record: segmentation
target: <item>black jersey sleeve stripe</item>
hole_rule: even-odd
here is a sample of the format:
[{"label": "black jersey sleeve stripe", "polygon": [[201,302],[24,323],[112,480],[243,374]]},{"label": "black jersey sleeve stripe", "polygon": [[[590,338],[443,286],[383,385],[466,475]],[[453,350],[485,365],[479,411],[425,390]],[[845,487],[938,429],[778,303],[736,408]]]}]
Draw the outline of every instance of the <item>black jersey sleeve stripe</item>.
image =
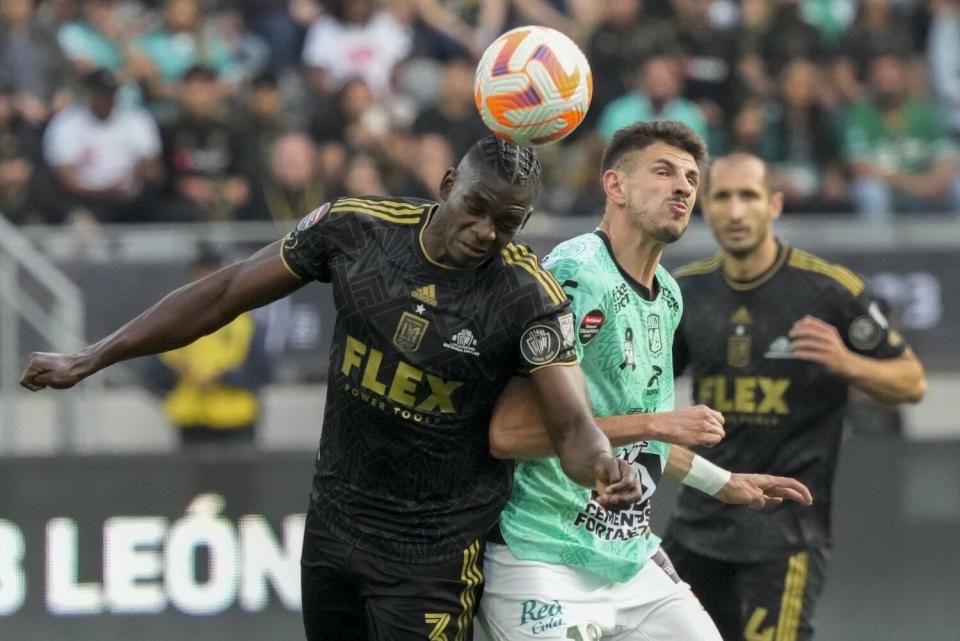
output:
[{"label": "black jersey sleeve stripe", "polygon": [[381,201],[366,199],[346,197],[337,200],[335,206],[347,205],[358,206],[381,211],[396,216],[405,216],[412,215],[417,216],[422,214],[424,206],[416,206],[405,203],[385,200]]},{"label": "black jersey sleeve stripe", "polygon": [[562,286],[550,271],[542,267],[537,256],[528,247],[521,245],[515,245],[519,257],[533,266],[539,273],[543,275],[553,289],[564,301],[567,297],[566,293]]},{"label": "black jersey sleeve stripe", "polygon": [[859,296],[865,288],[863,281],[848,269],[842,266],[828,262],[807,252],[800,250],[794,249],[789,260],[789,265],[795,268],[825,275],[837,282],[855,296]]},{"label": "black jersey sleeve stripe", "polygon": [[520,259],[532,265],[538,272],[544,276],[548,283],[557,294],[564,301],[567,297],[566,292],[550,271],[542,267],[537,256],[527,247],[520,245],[516,247]]},{"label": "black jersey sleeve stripe", "polygon": [[425,205],[405,202],[383,198],[340,197],[339,201],[342,202],[348,201],[364,205],[368,205],[372,204],[390,207],[397,209],[411,210],[418,210],[423,209]]},{"label": "black jersey sleeve stripe", "polygon": [[339,205],[331,208],[329,213],[361,213],[383,220],[399,224],[418,224],[422,217],[420,216],[398,216],[389,214],[385,212],[356,205]]},{"label": "black jersey sleeve stripe", "polygon": [[[566,296],[561,289],[556,289],[559,285],[549,272],[545,272],[536,262],[532,262],[527,258],[523,258],[517,254],[517,247],[511,243],[503,250],[502,255],[507,265],[516,265],[531,274],[541,285],[550,297],[554,304],[559,305],[566,301]],[[546,273],[552,279],[548,279],[544,274]]]},{"label": "black jersey sleeve stripe", "polygon": [[287,271],[300,280],[304,280],[304,277],[297,273],[291,266],[288,262],[285,256],[285,243],[281,243],[280,252],[280,258],[283,265]]},{"label": "black jersey sleeve stripe", "polygon": [[717,269],[722,263],[722,255],[718,253],[713,256],[681,266],[673,272],[673,277],[677,278],[708,273]]}]

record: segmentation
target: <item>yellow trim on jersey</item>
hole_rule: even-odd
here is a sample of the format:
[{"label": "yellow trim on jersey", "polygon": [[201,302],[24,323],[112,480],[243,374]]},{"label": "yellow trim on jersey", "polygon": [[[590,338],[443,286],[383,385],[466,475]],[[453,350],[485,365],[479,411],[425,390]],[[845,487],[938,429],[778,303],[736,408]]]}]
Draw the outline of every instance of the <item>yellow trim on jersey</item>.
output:
[{"label": "yellow trim on jersey", "polygon": [[711,257],[693,262],[682,266],[673,272],[673,277],[675,278],[708,273],[715,270],[722,265],[723,256],[720,252]]},{"label": "yellow trim on jersey", "polygon": [[418,215],[400,214],[394,215],[385,211],[372,209],[368,207],[362,207],[358,205],[350,204],[345,205],[338,205],[331,208],[329,213],[352,212],[363,213],[386,221],[401,224],[418,224],[423,216]]},{"label": "yellow trim on jersey", "polygon": [[809,556],[807,552],[802,552],[789,557],[783,595],[781,600],[780,611],[776,629],[776,635],[774,641],[796,641],[806,586],[808,571]]},{"label": "yellow trim on jersey", "polygon": [[479,565],[479,557],[481,549],[480,540],[478,539],[468,546],[463,553],[463,563],[460,580],[466,585],[460,596],[460,602],[462,610],[457,620],[457,633],[454,641],[464,641],[468,636],[475,609],[476,588],[483,583],[483,575]]},{"label": "yellow trim on jersey", "polygon": [[554,304],[561,305],[567,298],[566,294],[560,285],[550,272],[540,267],[535,255],[527,250],[510,243],[501,253],[506,265],[516,265],[528,272],[538,281],[550,297]]},{"label": "yellow trim on jersey", "polygon": [[298,274],[291,268],[284,255],[284,246],[281,241],[280,250],[280,255],[281,261],[284,267],[294,276],[299,280],[303,280],[303,277]]},{"label": "yellow trim on jersey", "polygon": [[376,205],[394,209],[413,210],[406,213],[419,213],[426,205],[415,205],[410,203],[406,203],[398,201],[388,200],[370,199],[355,197],[341,197],[335,202],[342,203],[351,203],[366,206]]},{"label": "yellow trim on jersey", "polygon": [[859,296],[864,290],[864,282],[848,269],[840,265],[830,263],[814,255],[804,251],[794,249],[791,254],[789,262],[790,266],[802,270],[823,274],[836,281],[855,296]]},{"label": "yellow trim on jersey", "polygon": [[538,366],[529,370],[529,374],[537,371],[543,369],[556,366],[562,366],[567,367],[571,366],[578,365],[578,361],[574,361],[564,362],[556,361],[544,365]]},{"label": "yellow trim on jersey", "polygon": [[421,252],[427,261],[431,264],[437,267],[448,270],[455,270],[459,268],[444,264],[438,261],[431,256],[428,251],[423,240],[423,235],[426,228],[430,223],[438,207],[437,205],[428,210],[423,223],[418,233],[418,240]]},{"label": "yellow trim on jersey", "polygon": [[351,207],[375,210],[397,218],[417,217],[421,216],[423,212],[423,207],[419,207],[412,209],[395,207],[388,205],[383,201],[374,201],[355,198],[341,198],[336,201],[335,207],[340,208],[345,207]]},{"label": "yellow trim on jersey", "polygon": [[730,288],[739,291],[748,291],[757,288],[772,279],[781,269],[788,259],[788,255],[792,255],[793,251],[790,247],[782,246],[775,260],[774,264],[758,277],[753,280],[740,282],[733,280],[724,272],[723,276],[725,281]]}]

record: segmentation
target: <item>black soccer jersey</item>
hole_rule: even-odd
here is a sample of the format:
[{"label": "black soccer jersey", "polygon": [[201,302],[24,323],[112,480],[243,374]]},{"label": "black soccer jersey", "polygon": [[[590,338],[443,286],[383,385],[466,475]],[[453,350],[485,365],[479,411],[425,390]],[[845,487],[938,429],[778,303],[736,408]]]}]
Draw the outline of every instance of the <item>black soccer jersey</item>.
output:
[{"label": "black soccer jersey", "polygon": [[685,313],[675,339],[675,368],[678,373],[687,365],[693,380],[693,399],[724,413],[726,436],[716,447],[698,449],[698,454],[734,472],[766,473],[797,478],[810,488],[815,502],[811,508],[790,502],[760,511],[726,505],[696,490],[684,487],[672,515],[669,535],[688,548],[703,555],[727,561],[745,562],[769,559],[795,548],[829,543],[831,491],[838,454],[848,386],[846,381],[827,372],[821,365],[795,358],[788,333],[795,322],[809,313],[835,326],[850,350],[875,358],[892,358],[907,349],[900,335],[890,329],[876,302],[871,299],[861,279],[848,270],[800,250],[781,245],[773,267],[751,283],[732,282],[724,276],[721,255],[680,268],[675,274],[685,301]]},{"label": "black soccer jersey", "polygon": [[476,269],[450,269],[429,258],[421,236],[438,205],[416,199],[342,198],[307,215],[283,242],[282,258],[297,277],[331,282],[337,312],[329,371],[327,401],[312,494],[313,509],[338,536],[369,551],[395,560],[432,562],[459,553],[491,527],[509,495],[513,464],[490,457],[487,432],[494,402],[511,376],[546,366],[575,363],[571,316],[563,290],[527,247],[511,244],[498,256]]}]

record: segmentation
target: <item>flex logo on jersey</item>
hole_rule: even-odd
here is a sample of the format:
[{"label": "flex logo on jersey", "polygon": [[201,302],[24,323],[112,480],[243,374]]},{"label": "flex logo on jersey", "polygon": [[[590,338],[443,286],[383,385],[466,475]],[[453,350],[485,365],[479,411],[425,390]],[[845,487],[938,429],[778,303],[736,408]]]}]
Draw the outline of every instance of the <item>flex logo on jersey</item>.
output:
[{"label": "flex logo on jersey", "polygon": [[[380,399],[385,399],[400,406],[421,412],[437,412],[454,415],[458,411],[453,399],[454,392],[462,386],[462,382],[453,380],[449,381],[427,373],[402,360],[397,362],[391,376],[388,369],[394,365],[384,365],[382,352],[347,334],[340,371],[349,378],[356,380],[355,372],[360,373],[359,388],[351,385],[350,389],[361,393],[365,390],[376,396],[366,401],[386,412],[386,406]],[[409,418],[395,407],[394,414],[402,414],[404,418]]]},{"label": "flex logo on jersey", "polygon": [[765,414],[786,415],[791,411],[784,397],[791,383],[790,379],[776,379],[767,377],[739,376],[730,379],[724,376],[705,376],[698,380],[697,403],[708,405],[719,412],[734,412],[746,414]]}]

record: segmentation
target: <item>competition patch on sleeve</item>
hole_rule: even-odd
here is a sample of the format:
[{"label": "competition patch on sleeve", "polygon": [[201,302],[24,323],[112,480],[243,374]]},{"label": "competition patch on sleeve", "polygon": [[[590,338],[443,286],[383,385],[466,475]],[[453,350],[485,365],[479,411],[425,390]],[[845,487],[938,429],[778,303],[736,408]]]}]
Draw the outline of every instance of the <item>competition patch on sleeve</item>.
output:
[{"label": "competition patch on sleeve", "polygon": [[330,208],[330,203],[328,202],[309,213],[300,220],[296,227],[298,231],[303,231],[315,225],[327,212]]},{"label": "competition patch on sleeve", "polygon": [[863,315],[856,318],[850,325],[848,332],[849,342],[856,348],[862,350],[869,350],[875,348],[882,341],[884,330],[872,316]]},{"label": "competition patch on sleeve", "polygon": [[568,349],[573,347],[575,343],[574,332],[574,314],[572,312],[561,315],[558,319],[558,321],[563,340],[563,348]]},{"label": "competition patch on sleeve", "polygon": [[605,316],[600,309],[594,309],[585,314],[582,319],[578,330],[578,334],[581,344],[586,345],[598,334],[605,321]]},{"label": "competition patch on sleeve", "polygon": [[521,337],[520,344],[521,354],[528,363],[534,366],[540,366],[552,362],[560,352],[561,340],[556,330],[546,325],[536,325],[527,329]]}]

